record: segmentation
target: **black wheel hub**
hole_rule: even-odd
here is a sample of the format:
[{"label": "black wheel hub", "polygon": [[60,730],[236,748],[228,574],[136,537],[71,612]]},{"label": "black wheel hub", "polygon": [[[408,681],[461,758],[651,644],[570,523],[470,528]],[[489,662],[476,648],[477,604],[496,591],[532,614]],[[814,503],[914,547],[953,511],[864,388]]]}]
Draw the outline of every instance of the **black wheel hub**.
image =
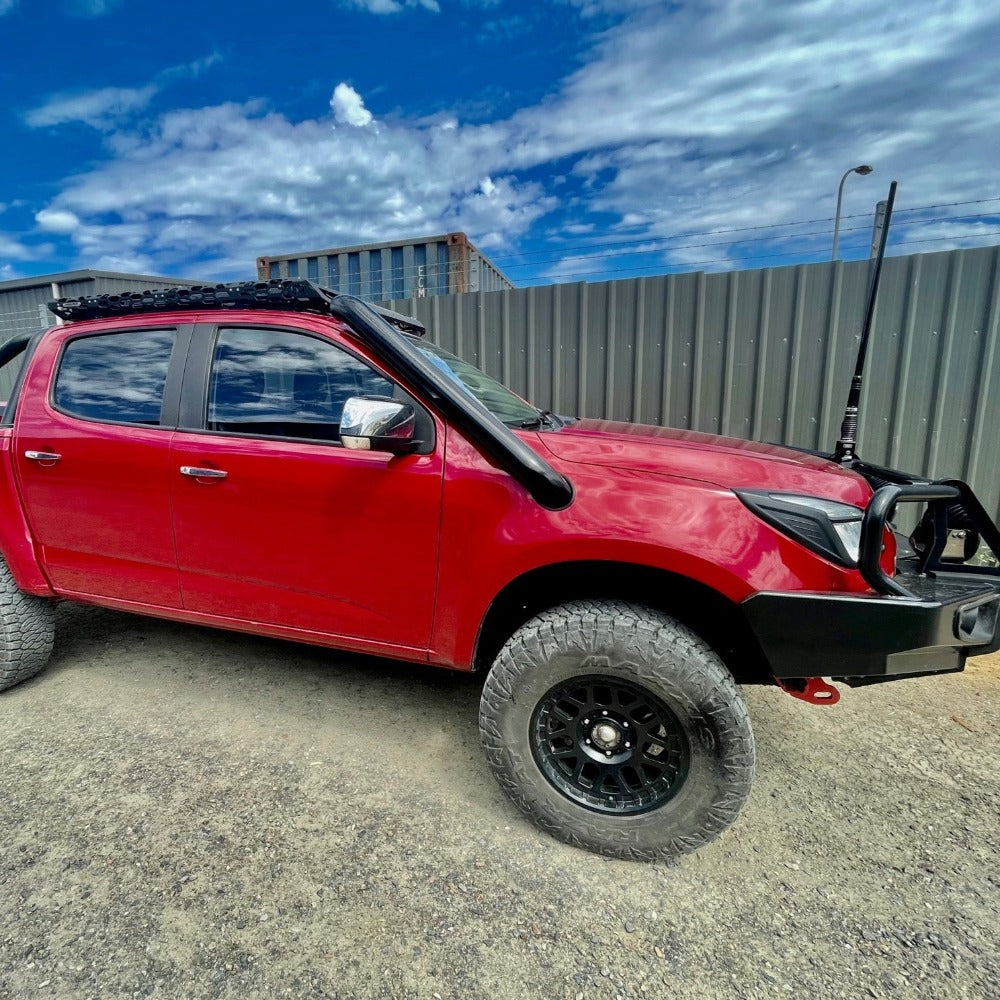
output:
[{"label": "black wheel hub", "polygon": [[665,703],[644,686],[618,678],[600,675],[587,675],[564,681],[545,694],[536,707],[530,726],[532,752],[539,768],[553,786],[572,801],[598,812],[629,814],[644,812],[661,806],[678,792],[687,775],[690,759],[689,743],[679,721]]}]

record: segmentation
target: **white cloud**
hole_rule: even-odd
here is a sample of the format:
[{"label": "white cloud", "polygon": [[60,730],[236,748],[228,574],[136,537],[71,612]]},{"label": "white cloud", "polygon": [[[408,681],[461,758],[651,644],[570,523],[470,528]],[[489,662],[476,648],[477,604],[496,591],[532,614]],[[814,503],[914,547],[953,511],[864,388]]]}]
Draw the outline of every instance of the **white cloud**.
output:
[{"label": "white cloud", "polygon": [[179,78],[187,78],[196,79],[205,73],[210,68],[223,60],[222,54],[216,50],[208,55],[194,60],[190,62],[170,67],[158,74],[157,80],[164,81]]},{"label": "white cloud", "polygon": [[41,105],[25,113],[23,119],[31,127],[47,127],[73,122],[82,122],[100,130],[110,130],[123,120],[145,109],[169,81],[187,78],[196,79],[222,59],[221,53],[213,52],[207,56],[188,63],[170,67],[158,73],[152,82],[144,86],[131,88],[109,87],[72,94],[55,94]]},{"label": "white cloud", "polygon": [[97,17],[102,16],[110,12],[120,4],[123,0],[73,0],[71,7],[72,11],[80,16],[87,17]]},{"label": "white cloud", "polygon": [[[585,233],[595,220],[634,238],[675,241],[661,262],[690,264],[709,257],[738,262],[749,253],[755,233],[731,236],[731,244],[703,249],[685,234],[830,217],[839,177],[853,163],[872,162],[877,173],[848,180],[845,215],[871,210],[894,176],[902,182],[898,208],[984,197],[997,192],[991,124],[1000,119],[1000,92],[993,55],[1000,40],[1000,9],[970,0],[911,0],[904,10],[859,0],[804,0],[767,6],[748,0],[715,0],[697,5],[669,5],[635,0],[579,1],[602,23],[588,58],[546,100],[488,124],[468,125],[444,111],[431,122],[371,114],[359,92],[343,82],[333,92],[330,117],[295,123],[257,103],[230,104],[165,114],[146,132],[115,132],[109,139],[109,161],[68,180],[48,210],[71,212],[82,221],[72,237],[83,259],[115,253],[146,261],[146,268],[190,270],[194,255],[204,252],[219,276],[249,273],[256,255],[461,229],[489,246],[509,246],[556,208],[565,213],[567,232]],[[773,252],[788,252],[790,242],[776,239]]]},{"label": "white cloud", "polygon": [[17,0],[0,0],[0,17],[10,12],[16,4]]},{"label": "white cloud", "polygon": [[916,220],[907,224],[905,230],[896,234],[902,249],[909,253],[946,250],[982,245],[986,243],[1000,243],[1000,221],[954,221],[934,223]]},{"label": "white cloud", "polygon": [[[900,207],[948,202],[996,193],[989,124],[1000,117],[996,67],[989,54],[1000,41],[1000,10],[975,3],[927,0],[896,10],[857,0],[822,0],[776,5],[720,1],[668,11],[662,6],[645,6],[601,35],[594,55],[549,102],[519,112],[510,122],[519,135],[516,156],[527,164],[532,157],[575,158],[574,173],[586,190],[584,209],[629,219],[638,233],[659,236],[832,216],[839,175],[853,163],[873,162],[876,176],[849,180],[844,213],[870,211],[895,176],[901,181]],[[746,244],[732,253],[746,257],[752,249]],[[677,253],[667,259],[679,264],[687,254]],[[725,257],[718,249],[701,257]]]},{"label": "white cloud", "polygon": [[137,88],[108,87],[73,95],[54,95],[42,105],[27,112],[24,116],[25,123],[34,128],[47,127],[77,121],[99,129],[111,128],[116,120],[147,107],[158,89],[154,84]]},{"label": "white cloud", "polygon": [[330,106],[338,123],[359,127],[367,126],[373,122],[373,116],[365,107],[362,98],[352,87],[345,83],[339,83],[334,90],[330,102]]},{"label": "white cloud", "polygon": [[94,269],[136,274],[148,274],[154,271],[154,261],[150,256],[142,254],[124,254],[108,253],[95,258],[92,265]]},{"label": "white cloud", "polygon": [[7,260],[26,261],[34,259],[37,255],[37,249],[29,246],[24,243],[17,237],[11,234],[0,232],[0,260]]},{"label": "white cloud", "polygon": [[422,8],[436,13],[440,11],[439,3],[435,0],[345,0],[347,6],[358,8],[377,15],[385,15],[398,13],[407,8]]},{"label": "white cloud", "polygon": [[577,8],[582,16],[586,18],[594,17],[599,14],[618,13],[628,12],[661,3],[663,0],[559,0],[564,4]]},{"label": "white cloud", "polygon": [[80,228],[81,223],[76,213],[63,209],[44,209],[35,214],[35,219],[40,229],[47,232],[59,234],[71,234]]},{"label": "white cloud", "polygon": [[[212,256],[217,274],[247,275],[256,256],[307,246],[328,246],[462,229],[495,243],[523,232],[554,204],[539,185],[482,169],[480,157],[466,150],[462,129],[384,121],[379,128],[329,128],[329,119],[295,123],[258,105],[228,105],[167,113],[141,141],[116,143],[115,160],[71,180],[38,223],[71,213],[82,221],[72,235],[80,260],[89,262],[110,254],[132,257],[145,255],[147,268],[190,271],[194,251]],[[347,85],[340,92],[342,120],[361,124],[369,113]]]},{"label": "white cloud", "polygon": [[[595,276],[603,273],[606,265],[607,249],[602,245],[595,244],[590,252],[573,253],[562,256],[557,263],[546,268],[542,276],[553,281],[584,280],[596,280]],[[634,270],[663,268],[667,263],[666,252],[662,243],[650,242],[642,242],[637,245],[628,242],[629,258],[628,269]]]}]

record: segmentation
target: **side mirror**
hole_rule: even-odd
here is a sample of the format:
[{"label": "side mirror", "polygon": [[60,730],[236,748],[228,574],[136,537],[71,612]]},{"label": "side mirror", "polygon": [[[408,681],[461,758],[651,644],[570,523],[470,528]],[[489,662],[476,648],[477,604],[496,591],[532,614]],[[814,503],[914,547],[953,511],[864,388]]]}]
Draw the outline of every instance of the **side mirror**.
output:
[{"label": "side mirror", "polygon": [[414,439],[416,415],[412,405],[395,401],[387,397],[373,396],[349,397],[343,408],[340,425],[340,440],[344,446],[351,449],[381,451],[397,455],[409,454],[418,448],[422,442]]}]

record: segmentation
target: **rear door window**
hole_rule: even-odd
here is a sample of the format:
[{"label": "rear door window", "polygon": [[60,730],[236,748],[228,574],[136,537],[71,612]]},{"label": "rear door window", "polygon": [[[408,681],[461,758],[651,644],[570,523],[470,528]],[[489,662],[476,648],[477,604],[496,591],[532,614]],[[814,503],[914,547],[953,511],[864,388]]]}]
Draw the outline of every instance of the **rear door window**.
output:
[{"label": "rear door window", "polygon": [[55,382],[53,400],[56,408],[67,414],[87,420],[159,426],[168,369],[177,331],[148,329],[76,338],[65,344]]}]

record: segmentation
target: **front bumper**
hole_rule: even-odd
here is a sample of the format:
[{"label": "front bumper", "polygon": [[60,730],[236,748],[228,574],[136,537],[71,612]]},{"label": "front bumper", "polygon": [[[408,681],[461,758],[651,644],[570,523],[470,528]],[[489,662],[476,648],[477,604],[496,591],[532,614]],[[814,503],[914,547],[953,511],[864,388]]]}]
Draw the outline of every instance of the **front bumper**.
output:
[{"label": "front bumper", "polygon": [[991,652],[1000,648],[1000,585],[960,574],[950,574],[946,577],[898,577],[899,581],[916,595],[915,599],[879,595],[799,592],[761,592],[747,599],[742,607],[775,677],[782,680],[816,676],[861,683],[868,679],[886,679],[963,670],[967,656]]},{"label": "front bumper", "polygon": [[[862,521],[859,570],[874,592],[866,594],[795,592],[761,592],[747,599],[742,607],[775,677],[780,680],[830,676],[854,686],[883,680],[963,670],[967,656],[992,652],[1000,648],[1000,570],[945,563],[943,553],[950,524],[958,517],[975,528],[994,553],[1000,555],[1000,532],[967,485],[958,481],[919,481],[896,472],[855,463],[873,485],[880,484],[869,503]],[[934,541],[919,558],[898,566],[895,576],[887,575],[881,565],[882,542],[888,522],[900,502],[925,502],[934,525]]]}]

